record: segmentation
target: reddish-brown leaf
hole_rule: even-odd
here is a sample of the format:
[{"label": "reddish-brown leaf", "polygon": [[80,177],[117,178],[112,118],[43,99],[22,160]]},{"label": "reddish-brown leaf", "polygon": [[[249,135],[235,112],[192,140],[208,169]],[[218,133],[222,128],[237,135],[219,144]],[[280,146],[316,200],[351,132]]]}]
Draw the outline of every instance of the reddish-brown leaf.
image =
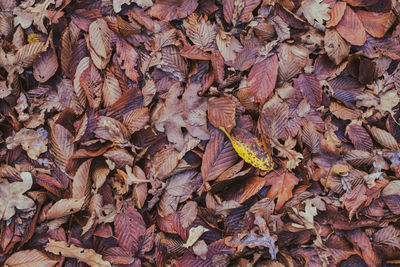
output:
[{"label": "reddish-brown leaf", "polygon": [[307,98],[310,105],[314,107],[318,107],[321,105],[322,97],[322,87],[319,82],[313,74],[301,74],[295,81],[295,87],[298,93],[302,96]]},{"label": "reddish-brown leaf", "polygon": [[281,169],[274,172],[272,172],[265,177],[265,185],[272,185],[268,192],[266,197],[270,198],[277,199],[277,203],[274,210],[278,211],[285,203],[288,200],[292,197],[292,191],[295,185],[299,184],[299,179],[295,175],[291,173],[286,170]]},{"label": "reddish-brown leaf", "polygon": [[385,13],[369,12],[362,10],[358,10],[356,13],[359,17],[362,22],[365,29],[368,33],[374,37],[379,38],[380,38],[384,37],[386,33],[390,28],[396,19],[396,16],[391,12]]},{"label": "reddish-brown leaf", "polygon": [[326,26],[329,27],[333,27],[337,25],[342,18],[344,14],[346,7],[346,3],[344,2],[335,2],[332,7],[331,5],[330,19],[327,23]]},{"label": "reddish-brown leaf", "polygon": [[137,71],[135,67],[136,67],[138,58],[138,55],[136,51],[128,42],[121,38],[118,38],[116,42],[116,46],[117,60],[122,70],[124,70],[127,77],[133,81],[137,81],[139,77],[138,71]]},{"label": "reddish-brown leaf", "polygon": [[203,158],[201,169],[202,176],[204,181],[210,181],[215,179],[226,170],[234,164],[237,160],[237,154],[229,141],[224,141],[224,136],[222,132],[215,130],[211,135],[211,137],[207,145]]},{"label": "reddish-brown leaf", "polygon": [[347,6],[344,13],[343,17],[340,21],[336,26],[336,29],[342,37],[352,45],[360,46],[364,44],[366,40],[366,33],[363,25],[360,19],[356,13],[350,8],[352,7]]},{"label": "reddish-brown leaf", "polygon": [[255,98],[255,101],[263,104],[267,99],[270,95],[275,87],[277,79],[278,73],[278,58],[276,54],[275,54],[260,62],[255,64],[251,69],[248,78],[248,85]]},{"label": "reddish-brown leaf", "polygon": [[90,106],[95,109],[96,109],[100,106],[102,93],[103,81],[101,76],[99,72],[91,60],[87,69],[83,71],[79,78],[80,84],[84,90]]},{"label": "reddish-brown leaf", "polygon": [[359,6],[364,7],[371,6],[375,4],[381,0],[344,0],[344,1],[353,6]]},{"label": "reddish-brown leaf", "polygon": [[372,139],[368,133],[365,129],[365,128],[357,124],[350,124],[347,129],[347,133],[349,137],[355,148],[356,149],[358,150],[371,151],[373,147]]},{"label": "reddish-brown leaf", "polygon": [[146,227],[143,219],[139,212],[132,206],[125,206],[126,204],[124,202],[121,212],[115,216],[114,223],[115,228],[115,232],[118,242],[119,246],[129,251],[133,255],[137,252],[139,244],[139,240],[140,236],[144,234],[146,230]]},{"label": "reddish-brown leaf", "polygon": [[382,263],[378,257],[373,249],[368,236],[367,235],[367,234],[360,229],[356,229],[351,231],[346,232],[346,236],[355,247],[357,249],[361,251],[361,255],[363,259],[364,259],[368,266],[378,266]]},{"label": "reddish-brown leaf", "polygon": [[213,97],[208,100],[208,118],[211,124],[216,128],[223,127],[229,131],[236,125],[235,118],[236,104],[230,99],[226,97],[221,97],[219,98]]},{"label": "reddish-brown leaf", "polygon": [[172,20],[184,18],[190,14],[194,12],[198,5],[197,0],[156,0],[150,10],[150,14],[155,17],[161,20],[170,21]]}]

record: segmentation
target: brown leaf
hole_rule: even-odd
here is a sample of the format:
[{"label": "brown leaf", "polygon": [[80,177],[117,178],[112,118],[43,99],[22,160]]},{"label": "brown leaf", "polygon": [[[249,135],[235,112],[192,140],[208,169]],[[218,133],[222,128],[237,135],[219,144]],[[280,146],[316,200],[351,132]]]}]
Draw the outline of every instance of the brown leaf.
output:
[{"label": "brown leaf", "polygon": [[396,16],[391,12],[385,13],[369,12],[362,10],[358,10],[356,13],[359,17],[364,26],[366,31],[371,35],[376,38],[380,38],[384,37],[386,33],[390,28],[396,19]]},{"label": "brown leaf", "polygon": [[289,110],[288,106],[285,102],[281,102],[279,98],[275,96],[272,99],[265,103],[262,109],[259,120],[259,128],[266,137],[270,139],[274,138],[279,139],[284,139],[287,137],[286,128],[288,124]]},{"label": "brown leaf", "polygon": [[360,6],[362,7],[371,6],[377,3],[380,0],[346,0],[344,1],[353,6]]},{"label": "brown leaf", "polygon": [[347,126],[346,130],[349,137],[355,148],[355,149],[359,150],[370,151],[372,150],[373,146],[372,140],[367,131],[361,126],[357,124],[351,124]]},{"label": "brown leaf", "polygon": [[383,228],[379,230],[374,234],[373,239],[375,243],[391,246],[398,248],[400,248],[400,231],[393,226],[394,225],[390,225],[388,226]]},{"label": "brown leaf", "polygon": [[278,73],[278,57],[274,54],[266,59],[254,65],[250,71],[248,78],[248,84],[252,93],[253,93],[256,102],[260,102],[262,105],[266,101],[268,97],[272,92],[275,87],[276,82]]},{"label": "brown leaf", "polygon": [[360,19],[356,13],[348,6],[347,6],[344,13],[343,17],[340,21],[336,26],[336,29],[341,36],[352,45],[360,46],[364,44],[366,40],[366,35],[364,27]]},{"label": "brown leaf", "polygon": [[20,145],[27,153],[30,158],[36,161],[41,154],[47,151],[47,146],[48,140],[47,138],[48,134],[46,130],[40,127],[37,131],[30,129],[23,128],[13,136],[9,136],[6,140],[8,150],[9,149],[13,149]]},{"label": "brown leaf", "polygon": [[288,81],[299,73],[305,67],[309,53],[307,49],[297,46],[291,46],[285,43],[279,47],[279,55],[278,53],[279,61],[279,76],[280,80],[284,81]]},{"label": "brown leaf", "polygon": [[116,237],[117,237],[119,246],[128,250],[133,256],[137,252],[139,243],[139,237],[145,233],[146,227],[142,217],[138,211],[134,207],[130,206],[123,208],[122,212],[116,215],[114,221]]},{"label": "brown leaf", "polygon": [[373,127],[368,127],[368,129],[372,136],[375,140],[376,141],[383,146],[392,150],[397,150],[399,149],[399,145],[395,138],[388,132],[382,129],[372,126]]},{"label": "brown leaf", "polygon": [[49,243],[46,244],[45,250],[56,255],[61,255],[67,257],[74,258],[87,264],[93,267],[100,267],[111,266],[110,262],[103,260],[101,255],[96,253],[93,249],[87,249],[75,246],[76,245],[69,245],[64,241],[56,241],[52,239],[49,239]]},{"label": "brown leaf", "polygon": [[213,126],[217,128],[219,127],[223,127],[229,131],[236,125],[235,119],[236,109],[236,104],[230,99],[226,97],[221,97],[219,98],[213,97],[208,100],[208,118],[210,122]]},{"label": "brown leaf", "polygon": [[63,171],[65,171],[66,166],[69,159],[70,159],[74,152],[73,136],[68,130],[61,125],[50,121],[50,129],[51,127],[50,136],[50,144],[49,151],[58,167]]},{"label": "brown leaf", "polygon": [[93,159],[90,159],[81,164],[81,165],[78,169],[74,177],[72,184],[72,197],[76,199],[80,199],[82,198],[89,197],[88,196],[90,192],[90,180],[89,173],[92,160]]},{"label": "brown leaf", "polygon": [[346,235],[351,242],[357,249],[361,250],[361,255],[363,259],[364,259],[368,266],[378,266],[382,263],[378,257],[373,249],[368,236],[360,229],[356,229],[351,231],[346,232]]},{"label": "brown leaf", "polygon": [[34,61],[33,64],[33,72],[35,79],[39,82],[43,83],[50,79],[56,72],[58,68],[58,62],[56,53],[54,47],[50,47],[45,51],[47,52],[42,53],[41,57]]},{"label": "brown leaf", "polygon": [[347,57],[350,50],[350,44],[349,46],[345,40],[343,40],[343,39],[335,29],[327,29],[325,33],[324,41],[325,45],[325,50],[330,59],[337,65],[341,63],[343,59]]},{"label": "brown leaf", "polygon": [[194,12],[198,5],[197,0],[190,0],[186,1],[180,0],[156,0],[154,4],[150,10],[150,15],[157,18],[161,20],[170,21],[172,20],[185,18],[185,17]]},{"label": "brown leaf", "polygon": [[160,179],[164,178],[173,171],[178,164],[179,160],[179,156],[178,158],[179,153],[173,146],[169,146],[163,149],[154,156],[152,160],[152,166],[154,169],[154,176]]},{"label": "brown leaf", "polygon": [[300,94],[308,99],[308,101],[312,107],[318,107],[321,105],[322,97],[322,88],[319,81],[316,78],[313,74],[300,74],[298,78],[296,79],[295,80],[295,87],[296,89],[299,93]]},{"label": "brown leaf", "polygon": [[302,135],[302,139],[303,141],[310,150],[311,153],[317,153],[320,151],[321,145],[321,139],[320,135],[316,130],[314,126],[311,122],[307,122],[304,126],[303,128]]},{"label": "brown leaf", "polygon": [[183,228],[187,228],[193,223],[197,216],[198,211],[198,207],[197,202],[193,201],[190,201],[186,203],[179,212],[179,220]]},{"label": "brown leaf", "polygon": [[92,108],[96,109],[100,106],[102,93],[103,81],[101,76],[97,69],[92,62],[91,60],[87,68],[83,71],[81,75],[80,74],[79,82],[83,89],[85,93],[88,100],[89,104]]},{"label": "brown leaf", "polygon": [[393,214],[399,215],[400,213],[400,196],[399,192],[400,186],[400,182],[397,180],[393,181],[391,181],[382,191],[382,197],[385,203]]},{"label": "brown leaf", "polygon": [[201,167],[201,173],[204,181],[210,181],[215,179],[226,170],[234,164],[237,160],[237,154],[233,148],[229,141],[224,141],[224,135],[220,131],[216,130],[211,134],[210,139],[206,147],[205,152],[203,156],[203,161]]},{"label": "brown leaf", "polygon": [[116,47],[117,59],[118,63],[122,70],[124,70],[127,77],[133,81],[137,82],[139,77],[139,75],[136,69],[135,68],[137,65],[137,61],[139,57],[135,49],[127,42],[123,39],[122,38],[118,38],[116,42]]},{"label": "brown leaf", "polygon": [[346,3],[344,2],[335,2],[332,7],[331,5],[330,15],[330,19],[326,24],[327,27],[333,27],[337,25],[339,23],[343,16],[346,8]]},{"label": "brown leaf", "polygon": [[186,29],[186,34],[195,45],[199,48],[204,50],[215,49],[216,47],[215,41],[217,33],[217,27],[204,19],[204,18],[195,13],[194,13],[187,17],[182,26]]},{"label": "brown leaf", "polygon": [[103,116],[99,116],[96,129],[94,131],[95,135],[102,139],[111,141],[114,143],[124,145],[122,146],[129,144],[129,138],[130,136],[128,131],[124,125],[120,122],[110,117]]},{"label": "brown leaf", "polygon": [[137,131],[143,128],[149,121],[149,112],[148,108],[140,108],[142,109],[137,109],[130,112],[124,115],[123,123],[124,123],[130,134],[132,134]]},{"label": "brown leaf", "polygon": [[286,170],[281,169],[276,172],[273,172],[265,176],[265,185],[272,185],[267,194],[267,197],[270,198],[277,199],[277,203],[275,209],[276,211],[280,210],[284,203],[292,197],[292,191],[295,185],[299,184],[299,179],[294,175]]},{"label": "brown leaf", "polygon": [[64,216],[72,214],[77,212],[80,211],[85,201],[85,198],[77,199],[69,198],[71,199],[62,199],[53,204],[50,209],[46,212],[45,218],[48,220],[60,218]]},{"label": "brown leaf", "polygon": [[24,250],[13,253],[5,262],[5,266],[19,266],[44,267],[51,267],[55,265],[58,261],[57,260],[53,260],[47,256],[47,255],[42,252],[35,249],[31,250]]},{"label": "brown leaf", "polygon": [[97,19],[91,23],[89,27],[89,36],[90,44],[93,48],[97,55],[98,55],[103,58],[109,58],[109,57],[111,53],[111,32],[105,20],[103,19]]},{"label": "brown leaf", "polygon": [[102,90],[102,94],[104,102],[104,106],[107,107],[112,106],[122,95],[122,91],[119,85],[118,79],[110,72],[107,71],[105,74],[103,87]]}]

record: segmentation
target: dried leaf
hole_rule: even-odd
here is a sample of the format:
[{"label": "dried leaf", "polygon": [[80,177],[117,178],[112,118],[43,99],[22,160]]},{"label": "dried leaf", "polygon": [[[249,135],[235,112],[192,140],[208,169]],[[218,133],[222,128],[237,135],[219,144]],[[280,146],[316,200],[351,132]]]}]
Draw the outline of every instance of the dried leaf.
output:
[{"label": "dried leaf", "polygon": [[321,0],[306,0],[302,2],[302,6],[303,14],[307,20],[311,25],[314,25],[314,21],[316,21],[320,24],[323,24],[324,19],[326,21],[330,19],[329,10],[329,4],[324,3],[320,3],[323,1]]},{"label": "dried leaf", "polygon": [[372,139],[371,138],[365,129],[361,126],[357,124],[351,124],[347,126],[346,131],[349,137],[355,148],[356,149],[358,150],[371,151],[373,147]]},{"label": "dried leaf", "polygon": [[28,172],[22,172],[21,175],[22,182],[18,182],[10,183],[6,180],[1,180],[0,193],[0,211],[2,215],[1,220],[9,220],[15,213],[15,208],[22,210],[27,209],[34,207],[35,203],[32,199],[22,194],[27,191],[31,188],[33,183],[31,174]]},{"label": "dried leaf", "polygon": [[172,20],[184,18],[190,14],[194,12],[198,5],[197,0],[190,0],[186,1],[178,0],[156,0],[154,4],[150,10],[150,15],[157,18],[161,20],[170,21]]},{"label": "dried leaf", "polygon": [[9,267],[15,266],[24,267],[22,266],[43,267],[51,267],[55,265],[58,261],[50,259],[46,254],[35,249],[32,250],[24,250],[16,252],[9,257],[5,262],[5,266],[11,266]]},{"label": "dried leaf", "polygon": [[47,151],[48,135],[47,131],[43,128],[39,128],[36,132],[35,130],[23,128],[13,136],[8,137],[6,140],[8,149],[13,149],[20,145],[27,153],[30,158],[36,161],[41,154]]},{"label": "dried leaf", "polygon": [[274,55],[254,65],[250,71],[248,78],[248,85],[255,98],[255,102],[259,102],[262,104],[266,101],[268,97],[272,92],[275,87],[276,82],[278,74],[278,58],[275,53]]},{"label": "dried leaf", "polygon": [[75,246],[76,245],[69,245],[64,241],[56,241],[52,239],[49,239],[49,243],[46,244],[45,250],[56,255],[61,255],[65,257],[74,258],[87,264],[93,267],[100,267],[111,266],[110,262],[103,260],[101,255],[96,253],[93,249],[87,249]]},{"label": "dried leaf", "polygon": [[[96,109],[100,106],[101,100],[102,90],[103,84],[103,80],[100,74],[97,69],[92,62],[91,60],[88,66],[85,70],[83,70],[79,78],[79,82],[85,93],[90,106],[95,109]],[[78,96],[79,98],[79,94],[77,91]]]},{"label": "dried leaf", "polygon": [[90,44],[98,55],[103,58],[109,58],[111,51],[111,32],[105,20],[101,19],[97,19],[91,23],[89,27],[89,36]]},{"label": "dried leaf", "polygon": [[215,179],[230,167],[237,161],[237,155],[234,149],[229,141],[224,141],[224,135],[219,131],[214,131],[211,135],[210,139],[206,147],[205,152],[203,158],[201,169],[201,173],[204,181],[210,181]]},{"label": "dried leaf", "polygon": [[107,107],[112,106],[122,95],[122,91],[119,85],[118,79],[110,72],[106,72],[105,74],[103,87],[102,90],[102,94],[104,102],[104,106]]},{"label": "dried leaf", "polygon": [[252,134],[248,131],[240,128],[236,128],[229,134],[224,128],[220,127],[220,128],[227,136],[231,142],[233,147],[236,151],[240,157],[242,157],[245,161],[249,163],[255,167],[266,171],[270,171],[274,169],[274,164],[271,156],[267,153],[259,140]]},{"label": "dried leaf", "polygon": [[285,130],[288,125],[289,110],[288,106],[285,102],[281,102],[278,97],[274,97],[264,104],[259,120],[259,128],[264,135],[268,138],[284,139],[287,135],[286,130]]},{"label": "dried leaf", "polygon": [[397,150],[399,149],[399,145],[395,138],[388,132],[382,129],[381,129],[374,126],[372,127],[368,127],[368,129],[372,136],[377,142],[383,146],[388,148],[392,150]]},{"label": "dried leaf", "polygon": [[114,143],[124,146],[129,144],[129,133],[126,127],[120,122],[110,117],[103,116],[99,116],[96,129],[94,131],[95,135],[96,135],[100,138],[111,141]]},{"label": "dried leaf", "polygon": [[77,212],[80,211],[85,201],[85,197],[84,197],[80,199],[69,198],[71,199],[62,199],[58,201],[47,211],[45,216],[47,220],[55,219],[60,218],[64,216],[72,214]]},{"label": "dried leaf", "polygon": [[39,82],[43,83],[50,79],[56,72],[58,68],[58,62],[56,53],[54,47],[49,47],[46,52],[42,53],[41,57],[40,57],[36,60],[33,63],[33,72],[35,79]]},{"label": "dried leaf", "polygon": [[277,211],[281,209],[285,202],[289,200],[292,196],[292,191],[295,185],[299,184],[299,179],[295,175],[291,173],[286,170],[281,169],[276,172],[273,172],[265,176],[265,185],[272,185],[267,194],[267,197],[270,198],[277,199],[277,203],[274,209]]},{"label": "dried leaf", "polygon": [[364,27],[360,19],[356,13],[347,5],[343,17],[340,21],[336,26],[336,29],[341,36],[347,41],[351,44],[354,45],[360,46],[364,44],[366,40],[366,35]]},{"label": "dried leaf", "polygon": [[230,99],[226,97],[217,98],[213,97],[208,100],[208,118],[210,122],[213,126],[217,128],[219,127],[223,127],[229,131],[233,128],[236,124],[235,120],[236,106],[235,102]]},{"label": "dried leaf", "polygon": [[386,33],[390,28],[394,22],[396,18],[396,16],[391,12],[385,13],[369,12],[362,10],[358,10],[356,13],[359,17],[364,26],[366,31],[371,35],[376,38],[380,38],[384,37]]},{"label": "dried leaf", "polygon": [[139,75],[136,69],[135,68],[137,65],[138,55],[135,49],[127,42],[123,39],[122,38],[118,38],[116,42],[116,47],[117,59],[118,63],[122,70],[124,70],[127,77],[133,81],[138,81]]},{"label": "dried leaf", "polygon": [[149,112],[148,108],[140,108],[142,109],[137,109],[130,112],[124,115],[123,123],[127,128],[130,134],[132,134],[137,131],[140,130],[145,127],[145,126],[149,121]]},{"label": "dried leaf", "polygon": [[325,45],[325,50],[330,59],[337,65],[341,63],[343,59],[347,57],[350,50],[350,46],[347,43],[339,34],[336,30],[332,29],[327,29],[325,33],[324,41]]},{"label": "dried leaf", "polygon": [[189,234],[189,236],[185,244],[183,244],[183,247],[188,248],[194,245],[194,244],[202,235],[204,233],[210,230],[206,228],[201,225],[200,225],[190,229]]}]

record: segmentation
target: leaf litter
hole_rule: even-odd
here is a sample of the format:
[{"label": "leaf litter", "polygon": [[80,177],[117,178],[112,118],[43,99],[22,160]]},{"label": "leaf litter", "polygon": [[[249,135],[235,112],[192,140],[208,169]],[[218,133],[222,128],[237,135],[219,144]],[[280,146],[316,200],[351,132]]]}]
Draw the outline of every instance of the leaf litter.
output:
[{"label": "leaf litter", "polygon": [[0,264],[7,266],[334,266],[394,266],[399,264],[400,250],[400,147],[400,49],[399,2],[387,0],[305,0],[301,1],[235,0],[78,0],[38,0],[16,1],[0,0],[0,213]]}]

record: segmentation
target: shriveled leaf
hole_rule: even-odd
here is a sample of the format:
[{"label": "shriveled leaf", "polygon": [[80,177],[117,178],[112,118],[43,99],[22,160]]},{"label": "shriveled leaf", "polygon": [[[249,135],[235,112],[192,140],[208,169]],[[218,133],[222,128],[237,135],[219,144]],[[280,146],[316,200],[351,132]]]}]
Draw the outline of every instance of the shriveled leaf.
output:
[{"label": "shriveled leaf", "polygon": [[281,144],[278,140],[274,139],[272,139],[271,145],[277,149],[278,151],[278,156],[281,157],[287,158],[288,160],[286,163],[286,168],[290,170],[296,168],[300,163],[303,158],[302,154],[293,149],[296,144],[297,143],[295,139],[290,138],[286,140],[284,144]]},{"label": "shriveled leaf", "polygon": [[187,240],[185,244],[183,244],[183,247],[188,248],[192,246],[202,235],[204,233],[210,230],[201,225],[195,227],[190,229],[189,234],[188,240]]},{"label": "shriveled leaf", "polygon": [[15,212],[15,208],[23,210],[24,209],[28,209],[34,207],[35,203],[32,199],[28,197],[23,195],[27,191],[31,188],[33,183],[31,174],[28,172],[22,172],[21,175],[22,182],[18,182],[10,183],[6,180],[1,180],[0,183],[1,184],[0,189],[0,211],[2,215],[1,218],[3,220],[7,220],[14,216]]},{"label": "shriveled leaf", "polygon": [[240,157],[242,157],[245,161],[249,163],[255,167],[266,171],[270,171],[274,169],[274,164],[272,158],[265,150],[263,146],[259,140],[251,133],[247,130],[239,128],[234,128],[230,135],[224,128],[220,127],[220,128],[227,136],[231,142],[233,147],[236,151]]},{"label": "shriveled leaf", "polygon": [[83,262],[93,267],[102,267],[109,266],[111,267],[111,263],[107,261],[103,260],[101,255],[97,253],[92,249],[87,249],[75,246],[76,245],[69,245],[64,241],[56,241],[52,239],[49,239],[49,243],[46,244],[45,250],[56,255],[61,255],[67,257],[73,258]]},{"label": "shriveled leaf", "polygon": [[9,149],[13,149],[20,145],[27,153],[30,158],[36,161],[42,152],[43,153],[47,151],[48,136],[48,132],[44,128],[40,128],[35,131],[35,130],[23,128],[13,136],[11,136],[6,139],[7,147]]}]

